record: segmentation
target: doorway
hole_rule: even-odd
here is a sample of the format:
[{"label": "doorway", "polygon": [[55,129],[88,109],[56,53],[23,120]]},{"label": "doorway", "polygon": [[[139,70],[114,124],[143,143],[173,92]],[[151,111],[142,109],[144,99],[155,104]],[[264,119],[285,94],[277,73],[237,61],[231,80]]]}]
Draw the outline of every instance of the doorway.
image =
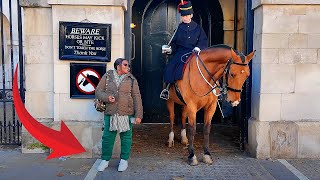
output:
[{"label": "doorway", "polygon": [[[143,102],[144,112],[144,122],[151,123],[165,123],[169,122],[168,113],[166,107],[165,101],[159,98],[159,94],[164,87],[163,80],[163,70],[169,58],[169,57],[161,53],[161,46],[168,43],[174,31],[180,22],[180,14],[178,13],[177,6],[180,1],[168,0],[135,0],[135,1],[132,7],[132,22],[137,26],[132,30],[135,53],[134,51],[135,56],[132,63],[133,73],[137,78],[139,82]],[[208,37],[209,45],[223,44],[224,40],[223,21],[223,15],[219,0],[204,0],[202,1],[192,1],[194,12],[193,20],[203,27],[204,30]],[[216,111],[214,119],[215,122],[220,121],[221,117],[220,112]],[[176,104],[176,115],[179,116],[180,107]],[[201,112],[198,117],[199,117],[197,122],[203,122],[203,118],[201,118]]]}]

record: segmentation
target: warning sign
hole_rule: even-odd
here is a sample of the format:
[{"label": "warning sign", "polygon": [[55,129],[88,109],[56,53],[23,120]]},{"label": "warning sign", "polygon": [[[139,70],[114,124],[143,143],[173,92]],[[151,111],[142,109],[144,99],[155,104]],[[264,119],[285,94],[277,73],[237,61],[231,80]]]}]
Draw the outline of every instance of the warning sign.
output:
[{"label": "warning sign", "polygon": [[94,98],[95,96],[95,90],[101,78],[105,72],[106,70],[106,65],[104,64],[97,64],[75,63],[71,63],[70,66],[70,97],[73,98]]},{"label": "warning sign", "polygon": [[82,92],[86,94],[91,94],[95,91],[96,87],[98,84],[101,78],[101,76],[94,70],[89,68],[87,69],[82,70],[77,74],[76,79],[76,84],[78,89]]}]

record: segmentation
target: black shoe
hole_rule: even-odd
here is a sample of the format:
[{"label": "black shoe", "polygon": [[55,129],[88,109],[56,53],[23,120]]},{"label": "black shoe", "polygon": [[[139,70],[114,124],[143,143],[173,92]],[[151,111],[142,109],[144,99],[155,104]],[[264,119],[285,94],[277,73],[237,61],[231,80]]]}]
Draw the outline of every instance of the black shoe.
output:
[{"label": "black shoe", "polygon": [[166,100],[170,99],[169,98],[169,91],[167,89],[163,89],[160,95],[160,98]]}]

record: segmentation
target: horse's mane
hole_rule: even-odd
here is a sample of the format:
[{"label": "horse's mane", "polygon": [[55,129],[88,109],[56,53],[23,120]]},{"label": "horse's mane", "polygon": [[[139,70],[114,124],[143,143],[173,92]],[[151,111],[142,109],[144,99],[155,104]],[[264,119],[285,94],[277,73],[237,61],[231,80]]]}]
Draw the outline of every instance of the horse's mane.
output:
[{"label": "horse's mane", "polygon": [[236,54],[239,55],[240,55],[240,51],[239,53],[236,49],[234,49],[231,47],[225,44],[216,44],[218,45],[213,45],[207,48],[206,49],[206,50],[218,48],[228,49],[229,50],[233,49]]},{"label": "horse's mane", "polygon": [[218,48],[222,48],[229,49],[229,51],[232,47],[229,46],[224,44],[216,44],[218,45],[213,45],[205,49]]}]

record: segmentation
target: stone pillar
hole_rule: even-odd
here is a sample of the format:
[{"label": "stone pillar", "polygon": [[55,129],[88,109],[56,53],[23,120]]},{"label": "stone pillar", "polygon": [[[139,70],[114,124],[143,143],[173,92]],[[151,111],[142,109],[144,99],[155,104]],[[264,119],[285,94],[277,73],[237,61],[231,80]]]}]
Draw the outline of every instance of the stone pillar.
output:
[{"label": "stone pillar", "polygon": [[[48,126],[52,123],[54,114],[53,107],[54,103],[53,98],[53,56],[52,51],[53,47],[52,22],[51,7],[44,1],[19,1],[23,8],[23,47],[25,66],[25,86],[26,90],[25,95],[25,106],[31,115],[41,123]],[[23,127],[22,132],[22,153],[37,152],[43,152],[48,149],[36,141]]]},{"label": "stone pillar", "polygon": [[290,1],[284,0],[273,1],[269,0],[253,0],[254,18],[254,47],[257,51],[256,55],[253,61],[252,70],[253,79],[252,88],[252,117],[249,121],[249,145],[251,153],[258,158],[320,158],[320,113],[319,109],[320,91],[320,82],[319,78],[320,74],[320,26],[318,22],[320,18],[320,3],[316,0],[305,1],[301,0]]},{"label": "stone pillar", "polygon": [[[124,13],[127,8],[127,0],[46,0],[23,0],[20,2],[23,6],[24,16],[24,39],[26,66],[26,106],[31,115],[39,120],[43,119],[51,127],[60,131],[60,126],[61,120],[63,120],[88,152],[72,157],[81,157],[85,158],[100,157],[101,149],[101,137],[102,133],[101,129],[103,117],[103,113],[98,113],[94,108],[92,99],[70,99],[70,62],[80,62],[76,61],[59,60],[59,21],[111,24],[111,62],[107,64],[107,69],[112,69],[114,60],[119,57],[124,57]],[[80,61],[83,63],[90,63],[85,61]]]}]

